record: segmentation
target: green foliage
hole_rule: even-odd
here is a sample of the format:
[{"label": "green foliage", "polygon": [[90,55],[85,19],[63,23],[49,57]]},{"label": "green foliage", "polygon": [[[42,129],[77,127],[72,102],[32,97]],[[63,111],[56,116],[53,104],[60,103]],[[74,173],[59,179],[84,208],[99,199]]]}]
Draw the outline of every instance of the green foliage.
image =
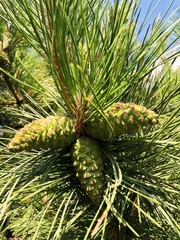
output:
[{"label": "green foliage", "polygon": [[[48,67],[44,60],[32,48],[18,31],[10,24],[2,20],[0,23],[0,69],[1,67],[0,76],[0,89],[1,93],[0,98],[0,114],[1,112],[0,121],[0,125],[6,125],[18,128],[24,125],[25,118],[21,119],[18,113],[20,113],[24,110],[32,107],[32,102],[29,98],[36,100],[37,103],[42,106],[47,106],[47,102],[53,106],[52,99],[49,95],[46,90],[48,88],[54,96],[57,94],[55,90],[53,80],[49,72]],[[33,103],[33,109],[35,106]]]},{"label": "green foliage", "polygon": [[[115,2],[113,6],[106,1],[83,1],[13,0],[2,0],[0,4],[3,17],[12,23],[14,27],[35,51],[30,48],[23,57],[19,59],[20,50],[15,61],[17,68],[24,69],[17,75],[0,66],[1,74],[8,76],[15,86],[17,84],[28,103],[13,112],[15,116],[19,116],[24,122],[30,122],[34,119],[62,113],[74,120],[78,138],[85,134],[84,125],[98,115],[110,126],[110,122],[105,113],[105,109],[118,102],[142,104],[159,115],[159,123],[154,126],[150,126],[138,130],[134,133],[125,133],[113,141],[101,141],[100,144],[103,155],[104,172],[105,180],[107,184],[102,201],[98,206],[93,205],[79,184],[70,154],[70,148],[50,150],[35,150],[10,153],[5,144],[10,138],[1,137],[2,141],[0,147],[0,239],[5,239],[9,231],[15,236],[28,240],[69,239],[155,239],[179,239],[180,234],[179,221],[179,167],[180,163],[179,146],[179,100],[180,86],[179,75],[171,70],[172,60],[179,56],[179,52],[172,53],[163,58],[176,42],[177,38],[167,44],[167,40],[179,25],[179,20],[168,26],[170,17],[165,21],[165,16],[161,19],[156,19],[153,24],[140,43],[139,36],[144,27],[144,23],[137,29],[138,20],[140,11],[138,1],[127,0]],[[154,73],[158,66],[164,66],[159,75]],[[14,133],[13,129],[3,129],[10,136]],[[151,13],[149,10],[145,22]],[[44,71],[38,71],[40,65]]]}]

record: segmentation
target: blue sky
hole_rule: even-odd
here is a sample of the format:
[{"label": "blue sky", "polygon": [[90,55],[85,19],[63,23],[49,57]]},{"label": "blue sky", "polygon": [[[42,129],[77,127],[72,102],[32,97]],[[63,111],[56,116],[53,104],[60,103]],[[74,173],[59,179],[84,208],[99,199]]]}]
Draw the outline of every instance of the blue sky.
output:
[{"label": "blue sky", "polygon": [[[174,0],[173,3],[172,2],[172,0],[163,0],[157,1],[159,0],[154,0],[151,7],[151,11],[153,11],[153,8],[156,6],[157,2],[158,4],[152,16],[149,20],[148,25],[151,24],[154,20],[154,19],[158,17],[158,16],[163,17],[163,16],[166,12],[169,7],[169,10],[165,18],[169,18],[168,17],[176,8],[180,7],[180,0]],[[149,0],[141,0],[141,4],[140,4],[142,9],[141,12],[141,14],[139,18],[139,24],[143,22],[145,16],[148,8],[151,1]],[[143,36],[145,32],[145,30],[146,28],[142,31],[141,36]],[[170,4],[172,3],[172,5]]]},{"label": "blue sky", "polygon": [[[151,22],[152,22],[156,16],[157,17],[160,13],[161,18],[162,17],[164,13],[165,13],[172,1],[172,0],[154,0],[152,5],[151,10],[152,10],[157,3],[159,1],[159,3],[151,19],[150,18]],[[143,20],[147,10],[151,1],[149,0],[141,0],[141,4],[140,4],[142,8],[141,15],[139,21],[140,19],[140,23]],[[176,9],[174,8],[180,7],[180,0],[174,0],[172,5],[167,16],[171,15],[169,14],[171,13]],[[111,0],[112,3],[115,1]]]},{"label": "blue sky", "polygon": [[[155,18],[159,17],[157,16],[163,17],[164,14],[169,7],[170,6],[170,9],[169,10],[165,18],[168,18],[173,11],[177,8],[179,7],[180,9],[180,0],[174,0],[173,3],[172,2],[172,0],[153,0],[150,10],[150,12],[152,12],[157,3],[159,3],[158,4],[152,16],[147,23],[147,25],[152,24]],[[139,17],[138,25],[140,26],[142,22],[143,22],[150,4],[151,2],[151,0],[141,0],[140,7],[141,5],[141,13]],[[147,27],[145,27],[142,31],[140,35],[140,38],[143,37],[146,31]],[[113,1],[115,0],[110,0],[111,3],[115,2]],[[171,7],[170,5],[171,3],[172,3]]]},{"label": "blue sky", "polygon": [[[158,5],[151,19],[152,22],[156,16],[160,15],[160,17],[162,17],[170,5],[172,1],[173,0],[160,0]],[[151,1],[149,0],[141,0],[141,4],[140,4],[142,8],[142,12],[141,14],[140,21],[142,21],[145,15],[149,5]],[[174,1],[171,6],[167,15],[167,17],[178,7],[180,7],[180,1],[178,0],[174,0]],[[152,9],[154,8],[158,1],[156,0],[154,0],[151,8]]]},{"label": "blue sky", "polygon": [[[170,0],[160,0],[159,4],[156,10],[155,15],[158,15],[160,13],[164,13],[172,1]],[[148,6],[151,1],[149,0],[141,0],[141,5],[143,9],[143,12],[145,12],[148,7]],[[176,7],[180,7],[180,1],[178,0],[174,0],[174,1],[171,7],[170,12],[172,12]],[[155,6],[155,4],[159,1],[155,0],[153,2],[153,6]]]}]

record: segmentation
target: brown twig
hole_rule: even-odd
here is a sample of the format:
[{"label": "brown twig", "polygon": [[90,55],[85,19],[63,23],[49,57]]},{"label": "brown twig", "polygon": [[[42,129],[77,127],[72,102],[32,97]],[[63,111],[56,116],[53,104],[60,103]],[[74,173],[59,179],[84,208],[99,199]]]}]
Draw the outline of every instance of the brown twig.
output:
[{"label": "brown twig", "polygon": [[12,101],[8,102],[2,101],[4,102],[0,102],[0,105],[5,105],[9,106],[12,105],[16,105],[18,103],[16,101]]},{"label": "brown twig", "polygon": [[4,77],[4,79],[9,90],[13,96],[15,98],[16,102],[17,105],[21,105],[23,101],[23,99],[22,99],[12,83],[7,75],[3,73]]},{"label": "brown twig", "polygon": [[105,218],[106,218],[108,213],[107,208],[102,214],[100,218],[99,218],[97,223],[94,228],[91,234],[91,237],[94,237],[97,232],[98,232],[99,228],[103,222]]}]

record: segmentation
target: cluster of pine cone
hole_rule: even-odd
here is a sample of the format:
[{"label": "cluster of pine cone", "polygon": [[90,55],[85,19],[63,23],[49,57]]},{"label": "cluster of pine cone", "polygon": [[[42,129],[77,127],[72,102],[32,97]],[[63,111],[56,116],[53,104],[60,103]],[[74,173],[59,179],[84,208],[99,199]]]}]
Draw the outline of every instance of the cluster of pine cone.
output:
[{"label": "cluster of pine cone", "polygon": [[102,199],[105,186],[105,178],[103,172],[103,161],[104,157],[101,148],[100,141],[111,141],[111,142],[123,134],[128,133],[132,133],[138,129],[150,125],[158,124],[158,116],[155,112],[150,110],[143,106],[132,103],[126,103],[118,102],[113,104],[105,110],[103,115],[99,114],[95,115],[94,118],[89,121],[85,122],[85,131],[80,138],[76,132],[75,124],[74,120],[64,116],[63,117],[55,116],[50,116],[46,118],[34,120],[30,123],[25,125],[20,131],[19,129],[8,145],[8,150],[15,152],[24,151],[22,150],[30,151],[33,149],[37,150],[44,149],[50,149],[65,148],[70,146],[71,150],[70,150],[77,177],[79,180],[82,188],[94,204],[98,205]]}]

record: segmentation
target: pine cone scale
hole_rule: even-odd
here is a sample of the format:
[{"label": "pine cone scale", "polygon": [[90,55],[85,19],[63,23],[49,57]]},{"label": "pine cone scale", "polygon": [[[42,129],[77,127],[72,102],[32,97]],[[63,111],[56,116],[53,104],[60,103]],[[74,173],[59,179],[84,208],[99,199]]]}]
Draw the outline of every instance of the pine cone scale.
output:
[{"label": "pine cone scale", "polygon": [[103,173],[103,160],[102,151],[100,145],[94,140],[88,137],[81,137],[76,141],[72,147],[71,152],[71,154],[76,172],[76,176],[79,180],[81,184],[81,186],[84,190],[87,195],[91,200],[94,204],[99,204],[102,199],[104,189],[105,181]]},{"label": "pine cone scale", "polygon": [[51,148],[49,149],[63,148],[69,146],[75,139],[76,134],[75,133],[75,128],[72,120],[65,117],[51,116],[49,117],[35,120],[30,123],[25,125],[24,128],[20,129],[16,134],[9,144],[8,147],[10,151],[15,151],[29,150],[33,149],[37,150]]},{"label": "pine cone scale", "polygon": [[[150,110],[145,107],[141,105],[137,105],[134,103],[126,103],[128,104],[118,102],[113,104],[108,108],[105,111],[106,119],[105,120],[101,115],[95,116],[93,120],[86,123],[86,133],[92,137],[95,138],[103,140],[113,140],[113,139],[118,137],[125,133],[130,133],[135,131],[148,125],[154,125],[158,123],[158,116],[154,111]],[[106,118],[110,122],[108,125]],[[110,124],[111,125],[111,129],[110,129],[109,124]]]}]

